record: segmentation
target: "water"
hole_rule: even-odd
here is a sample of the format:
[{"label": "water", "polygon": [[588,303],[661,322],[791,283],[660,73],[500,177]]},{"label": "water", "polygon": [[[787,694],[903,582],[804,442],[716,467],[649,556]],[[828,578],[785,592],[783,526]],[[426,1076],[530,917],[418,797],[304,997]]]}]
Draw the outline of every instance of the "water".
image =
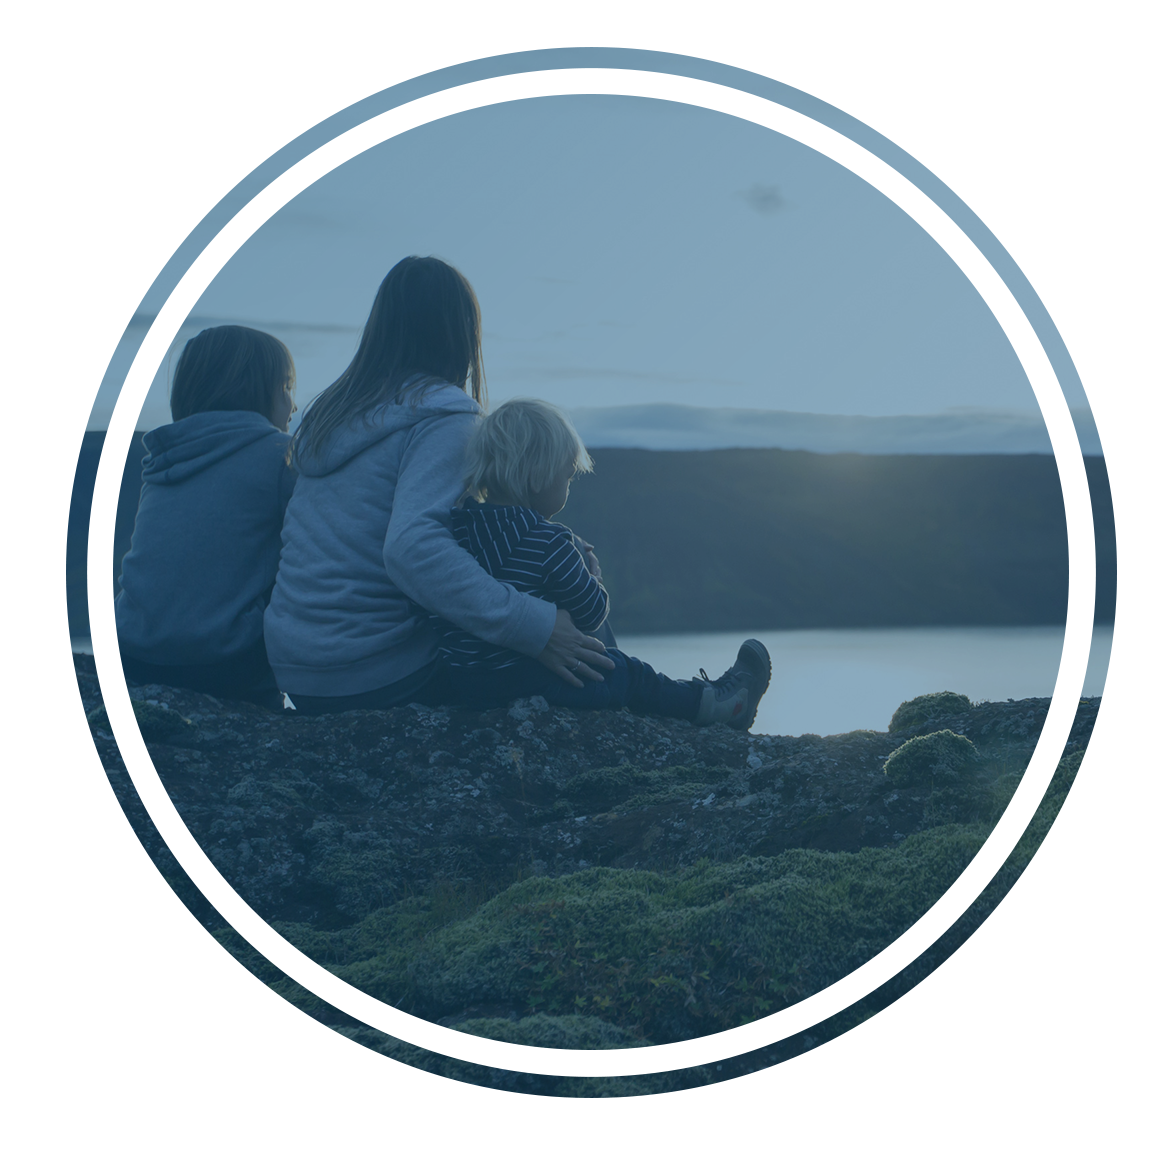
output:
[{"label": "water", "polygon": [[[1052,695],[1062,648],[1064,628],[1041,627],[820,630],[617,637],[622,650],[652,664],[661,673],[685,680],[704,667],[715,678],[733,663],[741,641],[750,635],[765,642],[773,662],[772,683],[760,706],[753,732],[786,735],[839,733],[857,729],[885,729],[898,704],[921,694],[946,690],[965,694],[975,701]],[[1110,627],[1097,629],[1083,695],[1096,696],[1102,693],[1112,634]]]},{"label": "water", "polygon": [[74,656],[84,655],[91,656],[117,656],[117,641],[114,636],[81,636],[69,641],[69,648],[73,649]]},{"label": "water", "polygon": [[[670,676],[686,680],[704,667],[714,678],[733,663],[741,641],[751,635],[765,642],[773,660],[773,680],[760,706],[753,732],[773,734],[828,734],[860,729],[884,729],[900,702],[924,693],[948,690],[966,694],[975,701],[1052,695],[1063,642],[1063,628],[1044,627],[823,630],[635,636],[618,639],[621,648]],[[1082,695],[1101,695],[1113,629],[1095,628],[1095,641]],[[92,653],[90,638],[73,636],[73,650]]]}]

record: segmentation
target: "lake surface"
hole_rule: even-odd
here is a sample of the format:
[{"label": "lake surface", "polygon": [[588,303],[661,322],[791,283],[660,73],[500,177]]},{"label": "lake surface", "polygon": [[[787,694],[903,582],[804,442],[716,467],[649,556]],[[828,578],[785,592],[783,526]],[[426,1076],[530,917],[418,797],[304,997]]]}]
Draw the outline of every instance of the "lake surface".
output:
[{"label": "lake surface", "polygon": [[[658,671],[679,679],[691,678],[702,667],[715,678],[734,662],[741,641],[751,635],[768,647],[774,668],[771,685],[759,708],[753,732],[786,735],[839,733],[857,729],[885,729],[898,704],[921,694],[946,690],[966,694],[972,701],[1050,697],[1055,683],[1065,631],[1060,627],[1005,627],[774,631],[616,637],[622,650],[652,664]],[[1113,628],[1095,628],[1095,640],[1083,695],[1101,695]]]},{"label": "lake surface", "polygon": [[[620,648],[674,678],[689,679],[703,667],[714,679],[733,663],[742,640],[751,635],[764,641],[772,657],[773,677],[753,728],[755,733],[798,735],[803,733],[830,734],[859,729],[885,729],[898,704],[921,694],[946,690],[967,694],[973,701],[1051,696],[1056,678],[1065,630],[1059,627],[820,630],[632,636],[618,639]],[[1102,694],[1113,628],[1097,628],[1083,696]],[[92,653],[88,637],[72,637],[73,650]]]}]

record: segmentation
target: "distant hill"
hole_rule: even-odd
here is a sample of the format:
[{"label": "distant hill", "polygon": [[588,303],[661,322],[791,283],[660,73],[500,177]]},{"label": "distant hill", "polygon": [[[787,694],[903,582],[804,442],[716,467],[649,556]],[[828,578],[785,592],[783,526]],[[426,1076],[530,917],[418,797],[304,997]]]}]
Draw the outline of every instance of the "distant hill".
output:
[{"label": "distant hill", "polygon": [[[587,447],[685,451],[739,448],[801,450],[820,453],[927,454],[1053,453],[1043,418],[1039,414],[968,408],[925,415],[864,416],[655,403],[572,409],[572,419]],[[1083,453],[1101,455],[1099,438],[1089,408],[1071,409]]]},{"label": "distant hill", "polygon": [[[1067,591],[1067,553],[1064,512],[1052,455],[854,455],[755,449],[677,452],[595,448],[596,473],[577,480],[561,520],[596,545],[612,600],[616,633],[828,627],[1045,624],[1064,623]],[[104,433],[87,433],[78,462],[70,517],[66,566],[70,630],[87,634],[86,549],[91,495]],[[1114,531],[1107,477],[1102,457],[1086,457],[1100,554],[1097,621],[1113,621],[1115,593]],[[135,437],[123,478],[110,570],[115,574],[130,541],[140,488],[141,438]]]}]

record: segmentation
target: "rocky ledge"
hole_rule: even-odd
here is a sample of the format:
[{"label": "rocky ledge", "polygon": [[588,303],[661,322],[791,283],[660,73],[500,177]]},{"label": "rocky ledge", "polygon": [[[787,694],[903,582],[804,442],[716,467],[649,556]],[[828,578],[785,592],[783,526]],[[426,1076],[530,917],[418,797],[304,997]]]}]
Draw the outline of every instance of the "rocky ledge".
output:
[{"label": "rocky ledge", "polygon": [[[487,713],[419,707],[309,718],[154,685],[131,690],[143,738],[176,806],[213,863],[253,907],[305,952],[369,993],[422,1016],[480,1034],[555,1047],[625,1047],[686,1038],[733,1026],[805,997],[861,964],[916,920],[959,875],[1010,798],[1042,729],[1048,699],[975,704],[948,692],[902,704],[885,731],[862,730],[828,737],[759,736],[618,712],[582,712],[550,707],[537,696]],[[78,680],[94,739],[118,798],[159,867],[223,943],[288,998],[369,1046],[460,1078],[499,1083],[501,1076],[431,1056],[344,1021],[253,955],[190,890],[140,806],[104,717],[91,658],[76,656]],[[1097,699],[1081,702],[1060,770],[1034,825],[1006,869],[974,909],[963,936],[995,905],[1035,850],[1067,790],[1093,728]],[[597,1095],[595,1082],[560,1083],[555,1090]],[[950,942],[921,963],[925,972],[960,943]]]}]

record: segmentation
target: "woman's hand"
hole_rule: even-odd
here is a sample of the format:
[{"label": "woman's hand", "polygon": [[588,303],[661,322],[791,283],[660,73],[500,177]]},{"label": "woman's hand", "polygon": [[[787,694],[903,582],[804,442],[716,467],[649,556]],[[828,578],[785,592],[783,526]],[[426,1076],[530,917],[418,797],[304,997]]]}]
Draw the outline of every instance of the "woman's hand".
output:
[{"label": "woman's hand", "polygon": [[615,665],[604,653],[604,646],[600,640],[582,634],[575,626],[568,611],[560,609],[557,614],[554,628],[546,646],[539,656],[538,661],[572,686],[583,688],[581,677],[588,680],[600,681],[604,678],[597,668],[613,670]]}]

